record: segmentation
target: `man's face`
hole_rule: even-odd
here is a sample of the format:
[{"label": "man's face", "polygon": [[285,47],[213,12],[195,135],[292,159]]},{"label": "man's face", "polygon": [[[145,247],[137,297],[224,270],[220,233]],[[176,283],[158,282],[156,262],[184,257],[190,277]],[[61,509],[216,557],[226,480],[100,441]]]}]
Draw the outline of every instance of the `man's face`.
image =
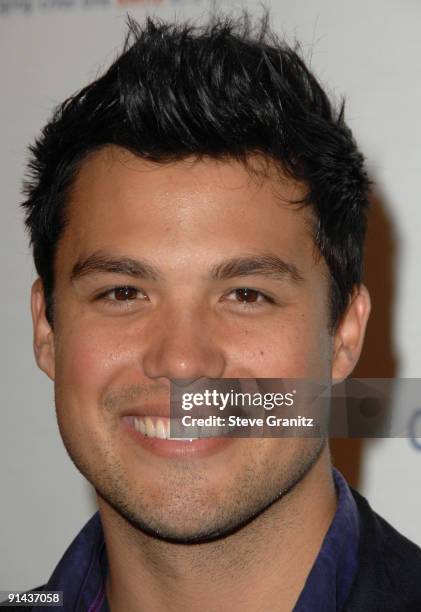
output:
[{"label": "man's face", "polygon": [[[226,531],[254,515],[294,484],[318,456],[323,442],[316,438],[234,439],[207,449],[193,442],[161,441],[157,447],[140,442],[127,416],[168,415],[168,383],[174,379],[227,378],[330,378],[332,363],[332,339],[328,331],[328,272],[323,259],[315,256],[309,212],[289,203],[304,195],[298,184],[281,180],[275,170],[269,166],[267,176],[251,174],[240,162],[190,159],[165,165],[148,162],[111,146],[85,160],[69,198],[68,223],[58,246],[55,268],[53,359],[49,373],[55,379],[56,407],[61,434],[71,458],[106,502],[135,524],[172,538],[201,538],[210,533]],[[177,444],[177,452],[171,451],[170,444]]]}]

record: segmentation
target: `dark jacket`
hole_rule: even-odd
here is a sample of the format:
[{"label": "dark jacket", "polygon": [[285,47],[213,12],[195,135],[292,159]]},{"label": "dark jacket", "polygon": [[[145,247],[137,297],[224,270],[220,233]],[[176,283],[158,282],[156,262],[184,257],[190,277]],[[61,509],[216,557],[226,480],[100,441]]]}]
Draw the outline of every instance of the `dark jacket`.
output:
[{"label": "dark jacket", "polygon": [[388,523],[373,511],[365,498],[353,490],[352,492],[357,505],[360,517],[360,532],[359,565],[357,574],[343,612],[421,612],[421,549],[398,532]]},{"label": "dark jacket", "polygon": [[[366,500],[353,489],[352,493],[356,502],[359,514],[360,526],[359,564],[357,574],[344,608],[342,612],[421,612],[421,549],[398,532],[388,523],[373,511]],[[8,607],[16,612],[29,608],[15,607]],[[42,590],[42,586],[33,590]]]}]

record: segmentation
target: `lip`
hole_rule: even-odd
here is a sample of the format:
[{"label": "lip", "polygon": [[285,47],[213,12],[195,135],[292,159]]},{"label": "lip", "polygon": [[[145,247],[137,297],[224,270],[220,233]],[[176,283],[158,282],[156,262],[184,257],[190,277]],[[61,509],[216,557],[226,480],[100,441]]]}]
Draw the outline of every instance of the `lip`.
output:
[{"label": "lip", "polygon": [[136,406],[128,408],[120,414],[121,418],[133,416],[140,417],[145,417],[170,418],[170,409],[161,403],[156,405],[148,405],[141,407]]},{"label": "lip", "polygon": [[141,415],[131,411],[130,415],[123,415],[127,418],[121,418],[121,427],[125,434],[136,444],[146,451],[157,456],[170,459],[196,459],[208,457],[227,449],[235,440],[235,438],[224,436],[219,436],[195,439],[193,440],[177,440],[154,438],[149,438],[136,430],[130,422],[129,416],[147,416],[159,418],[168,418],[168,415],[152,413],[147,415],[143,412]]}]

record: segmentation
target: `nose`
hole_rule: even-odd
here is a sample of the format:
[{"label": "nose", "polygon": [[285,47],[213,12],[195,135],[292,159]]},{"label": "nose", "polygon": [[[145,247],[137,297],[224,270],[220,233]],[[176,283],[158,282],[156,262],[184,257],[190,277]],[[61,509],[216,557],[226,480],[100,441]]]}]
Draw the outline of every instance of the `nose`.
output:
[{"label": "nose", "polygon": [[153,330],[149,337],[148,345],[143,357],[143,371],[148,378],[166,378],[180,385],[187,385],[202,377],[209,378],[223,378],[226,367],[226,361],[224,351],[214,334],[208,320],[198,314],[190,313],[166,312],[164,316],[155,321],[153,325]]}]

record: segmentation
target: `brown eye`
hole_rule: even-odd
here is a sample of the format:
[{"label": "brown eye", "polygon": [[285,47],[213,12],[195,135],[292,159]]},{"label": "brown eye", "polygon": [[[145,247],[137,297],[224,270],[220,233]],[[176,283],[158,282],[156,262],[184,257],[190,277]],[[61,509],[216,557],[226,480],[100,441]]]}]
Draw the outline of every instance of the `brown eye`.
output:
[{"label": "brown eye", "polygon": [[260,295],[261,295],[259,291],[252,289],[245,288],[235,289],[235,295],[238,300],[238,301],[243,302],[250,303],[257,302],[258,300]]},{"label": "brown eye", "polygon": [[114,289],[113,292],[115,300],[120,301],[124,301],[133,300],[138,297],[138,290],[132,287],[128,286],[119,287]]}]

